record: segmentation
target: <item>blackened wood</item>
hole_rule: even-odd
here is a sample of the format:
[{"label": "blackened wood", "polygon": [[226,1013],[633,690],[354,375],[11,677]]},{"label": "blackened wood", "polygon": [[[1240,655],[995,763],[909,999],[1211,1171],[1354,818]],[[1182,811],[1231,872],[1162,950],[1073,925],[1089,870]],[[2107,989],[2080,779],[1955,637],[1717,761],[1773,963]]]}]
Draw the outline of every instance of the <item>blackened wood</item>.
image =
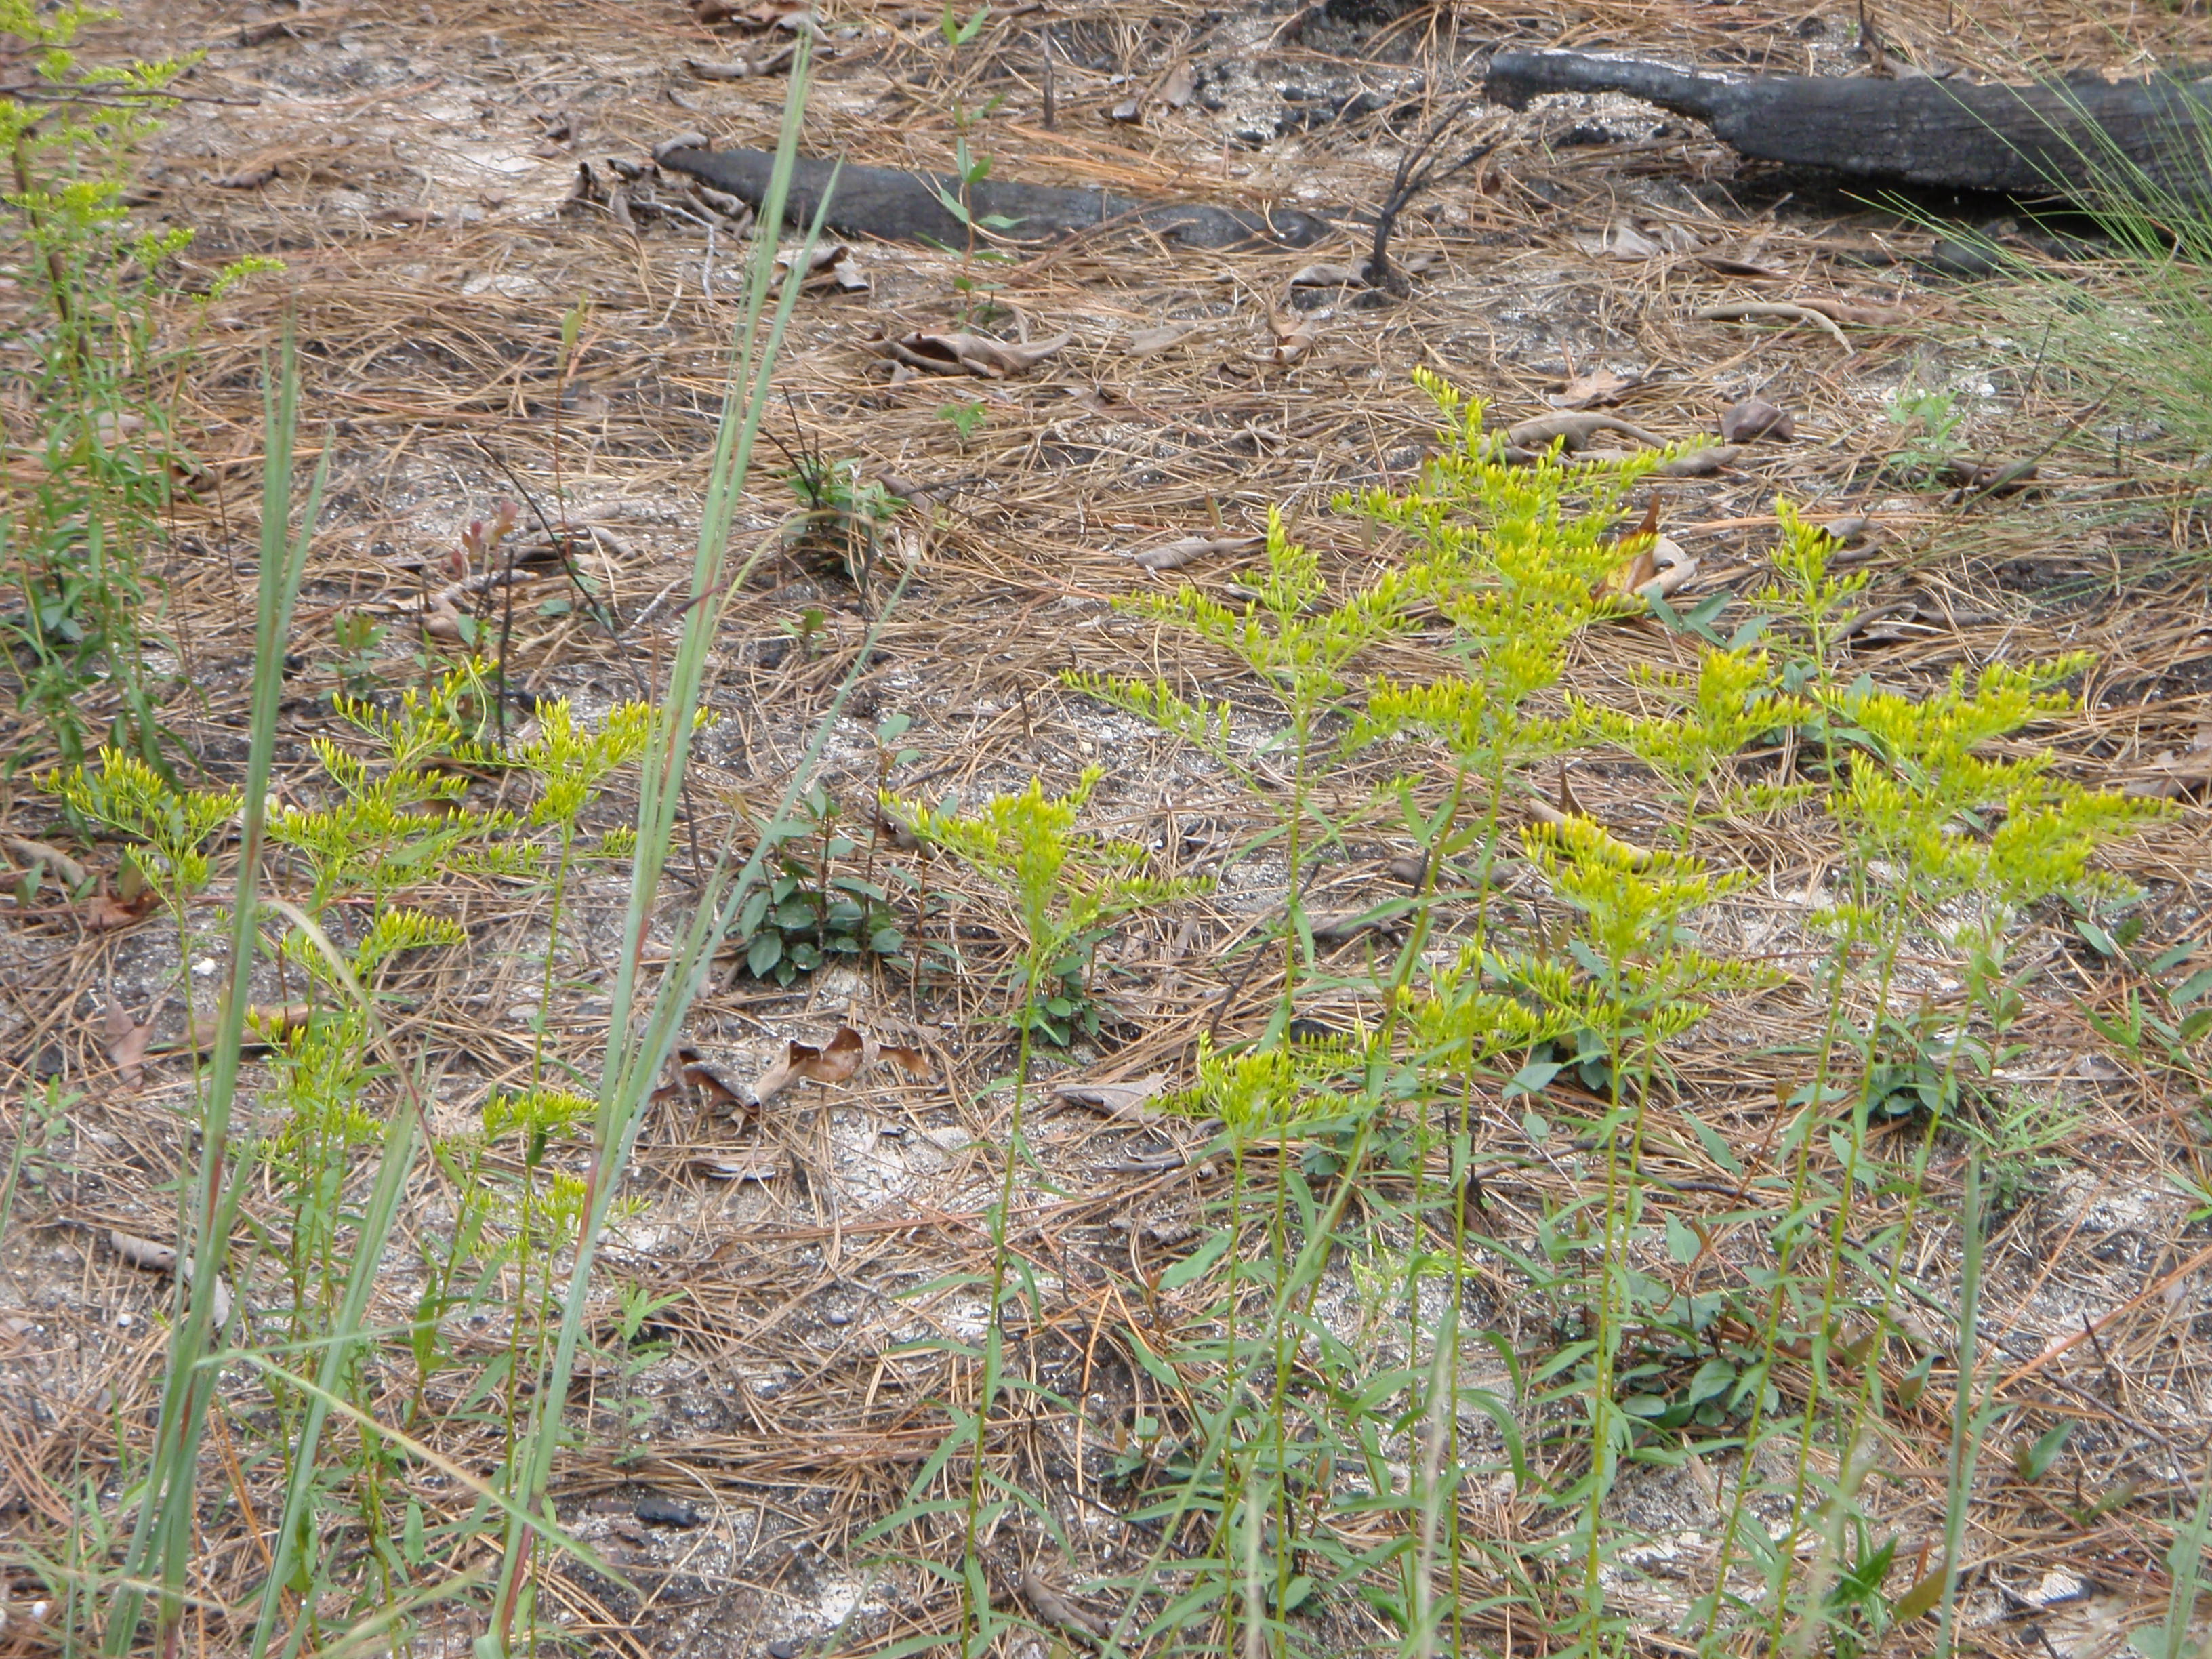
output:
[{"label": "blackened wood", "polygon": [[1521,108],[1534,96],[1553,92],[1621,93],[1707,123],[1722,140],[1747,156],[1826,169],[1855,179],[2038,196],[2099,196],[2125,182],[2188,199],[2212,193],[2212,82],[2163,78],[2114,84],[2092,79],[2023,85],[1973,84],[1929,78],[1761,76],[1736,80],[1683,71],[1664,64],[1565,52],[1500,53],[1491,64],[1485,88],[1492,100]]}]

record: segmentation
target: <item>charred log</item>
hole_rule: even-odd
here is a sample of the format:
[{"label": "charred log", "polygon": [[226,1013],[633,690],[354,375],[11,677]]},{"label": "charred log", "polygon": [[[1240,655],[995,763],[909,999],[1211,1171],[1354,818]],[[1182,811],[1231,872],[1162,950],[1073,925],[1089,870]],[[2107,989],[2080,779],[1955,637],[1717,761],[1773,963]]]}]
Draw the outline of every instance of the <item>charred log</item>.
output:
[{"label": "charred log", "polygon": [[[847,165],[836,176],[824,222],[838,234],[961,246],[968,240],[969,228],[945,201],[949,194],[979,223],[1010,222],[992,235],[1018,241],[1042,241],[1113,222],[1127,223],[1191,246],[1215,248],[1261,240],[1304,247],[1328,234],[1329,224],[1314,215],[1291,210],[1261,212],[1205,204],[1144,202],[1104,192],[987,179],[965,188],[950,175]],[[659,167],[681,172],[757,208],[766,194],[775,161],[771,152],[749,149],[712,151],[699,148],[665,148],[655,155]],[[832,162],[805,158],[796,162],[786,214],[793,224],[810,223],[832,184]]]},{"label": "charred log", "polygon": [[2100,195],[2122,185],[2189,199],[2212,196],[2212,81],[2161,78],[2118,83],[2089,79],[2024,85],[1974,84],[1931,78],[1763,76],[1734,80],[1652,63],[1565,52],[1514,52],[1494,58],[1485,84],[1488,97],[1516,108],[1547,92],[1620,93],[1705,122],[1724,143],[1748,157],[1825,169],[1854,179],[2036,196]]}]

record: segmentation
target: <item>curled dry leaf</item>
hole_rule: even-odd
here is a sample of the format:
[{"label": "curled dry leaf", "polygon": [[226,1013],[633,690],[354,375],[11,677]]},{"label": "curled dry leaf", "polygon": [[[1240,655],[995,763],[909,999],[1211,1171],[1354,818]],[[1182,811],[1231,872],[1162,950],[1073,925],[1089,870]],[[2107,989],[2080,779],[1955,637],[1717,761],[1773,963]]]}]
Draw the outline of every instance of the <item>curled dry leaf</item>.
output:
[{"label": "curled dry leaf", "polygon": [[1796,436],[1794,416],[1763,398],[1754,396],[1738,402],[1723,414],[1720,422],[1721,435],[1727,443],[1740,444],[1761,441],[1790,441]]},{"label": "curled dry leaf", "polygon": [[1242,553],[1259,546],[1263,538],[1256,535],[1182,538],[1133,555],[1135,563],[1150,570],[1161,571],[1177,569],[1211,555]]},{"label": "curled dry leaf", "polygon": [[943,374],[966,374],[995,380],[1027,370],[1058,352],[1073,339],[1073,332],[1065,332],[1048,340],[1030,343],[1006,343],[969,332],[940,334],[916,331],[897,339],[879,342],[878,350],[901,364],[925,372]]},{"label": "curled dry leaf", "polygon": [[[178,1253],[173,1246],[112,1229],[107,1233],[111,1247],[125,1262],[146,1271],[174,1273],[179,1270]],[[228,1283],[219,1276],[215,1285],[213,1316],[215,1328],[219,1331],[228,1326],[233,1300]],[[193,1279],[192,1264],[187,1260],[183,1265],[183,1275],[188,1284]]]},{"label": "curled dry leaf", "polygon": [[826,1085],[846,1083],[860,1071],[866,1054],[866,1042],[854,1029],[841,1024],[826,1046],[819,1048],[793,1041],[787,1042],[786,1054],[757,1079],[752,1091],[755,1102],[762,1104],[795,1080],[809,1080]]},{"label": "curled dry leaf", "polygon": [[1195,81],[1188,60],[1179,60],[1170,71],[1161,86],[1159,94],[1163,101],[1172,108],[1182,109],[1192,100],[1195,92]]},{"label": "curled dry leaf", "polygon": [[1310,319],[1297,316],[1271,308],[1268,320],[1274,343],[1268,355],[1269,360],[1279,365],[1288,365],[1309,352],[1317,343],[1319,337],[1318,325]]}]

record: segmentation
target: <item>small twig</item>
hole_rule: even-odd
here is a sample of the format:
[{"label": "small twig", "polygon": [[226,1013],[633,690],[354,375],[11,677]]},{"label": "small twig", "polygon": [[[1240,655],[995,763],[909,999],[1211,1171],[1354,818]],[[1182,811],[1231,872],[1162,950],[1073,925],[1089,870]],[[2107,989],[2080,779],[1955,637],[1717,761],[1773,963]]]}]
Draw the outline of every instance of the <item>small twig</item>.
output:
[{"label": "small twig", "polygon": [[1400,215],[1419,195],[1464,171],[1494,149],[1492,141],[1480,142],[1449,166],[1439,166],[1435,158],[1436,147],[1464,115],[1483,101],[1479,98],[1462,99],[1431,123],[1402,155],[1377,213],[1366,273],[1368,284],[1401,298],[1411,292],[1411,283],[1390,264],[1388,248]]}]

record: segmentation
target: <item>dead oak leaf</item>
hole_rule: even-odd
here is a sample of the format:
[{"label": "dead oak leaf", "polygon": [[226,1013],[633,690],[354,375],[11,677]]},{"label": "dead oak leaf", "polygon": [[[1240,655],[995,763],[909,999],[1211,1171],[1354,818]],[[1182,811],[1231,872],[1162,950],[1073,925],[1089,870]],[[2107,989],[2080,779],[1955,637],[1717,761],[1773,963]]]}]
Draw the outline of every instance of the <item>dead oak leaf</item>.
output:
[{"label": "dead oak leaf", "polygon": [[916,331],[898,338],[881,341],[878,349],[900,364],[927,373],[997,380],[1025,371],[1064,349],[1074,337],[1071,331],[1036,343],[1007,343],[970,332],[935,333]]},{"label": "dead oak leaf", "polygon": [[151,1023],[139,1024],[112,992],[103,1021],[106,1054],[116,1066],[119,1079],[127,1089],[136,1090],[143,1083],[145,1054],[153,1030]]},{"label": "dead oak leaf", "polygon": [[1642,380],[1621,376],[1607,368],[1601,368],[1569,378],[1559,393],[1547,395],[1546,402],[1556,409],[1572,410],[1586,410],[1618,401],[1622,395],[1643,384]]},{"label": "dead oak leaf", "polygon": [[796,1080],[808,1080],[827,1085],[845,1083],[859,1072],[866,1053],[866,1041],[850,1026],[840,1025],[826,1046],[820,1048],[794,1041],[787,1042],[785,1054],[762,1073],[752,1086],[755,1102],[763,1103]]}]

